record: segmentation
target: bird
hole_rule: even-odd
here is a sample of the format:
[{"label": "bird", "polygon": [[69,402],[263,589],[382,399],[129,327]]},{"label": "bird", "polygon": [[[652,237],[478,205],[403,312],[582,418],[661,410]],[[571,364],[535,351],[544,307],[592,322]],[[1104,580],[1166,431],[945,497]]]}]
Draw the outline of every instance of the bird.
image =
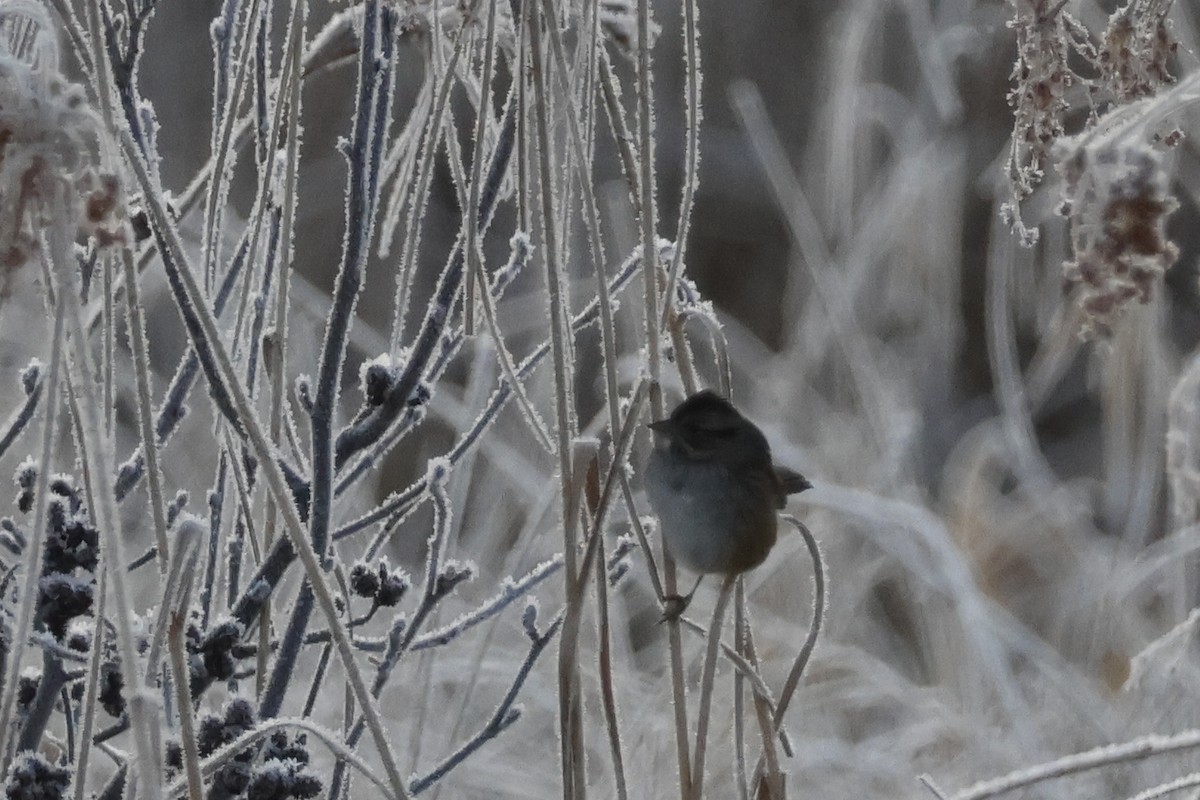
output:
[{"label": "bird", "polygon": [[666,419],[651,422],[648,427],[654,432],[655,444],[646,467],[645,486],[652,507],[658,517],[666,548],[675,561],[702,576],[706,574],[738,575],[763,563],[777,539],[777,510],[786,507],[787,497],[813,487],[801,473],[773,463],[768,441],[760,429],[723,397],[708,389],[687,397]]}]

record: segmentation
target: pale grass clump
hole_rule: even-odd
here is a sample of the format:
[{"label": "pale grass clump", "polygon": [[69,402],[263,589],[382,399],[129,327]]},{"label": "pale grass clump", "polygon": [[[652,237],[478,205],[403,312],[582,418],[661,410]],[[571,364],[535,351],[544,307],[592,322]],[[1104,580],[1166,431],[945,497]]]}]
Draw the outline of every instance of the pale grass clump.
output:
[{"label": "pale grass clump", "polygon": [[[846,10],[835,29],[820,123],[801,153],[781,133],[791,123],[780,91],[755,104],[739,86],[739,110],[790,241],[788,283],[779,339],[764,347],[747,326],[728,325],[737,385],[755,386],[753,403],[781,418],[770,434],[777,457],[819,470],[807,523],[821,534],[833,578],[828,634],[800,694],[807,737],[798,771],[811,793],[834,797],[1147,797],[1195,783],[1198,722],[1181,687],[1194,668],[1194,622],[1183,626],[1195,604],[1195,333],[1191,318],[1195,279],[1186,232],[1195,220],[1188,197],[1196,184],[1187,151],[1175,146],[1194,134],[1194,43],[1176,4],[1132,3],[1113,19],[1146,34],[1108,36],[1109,8],[1054,2],[1015,5],[1017,44],[1031,69],[1015,73],[1012,139],[983,135],[981,89],[998,90],[1003,81],[971,82],[1003,43],[994,6],[907,5],[903,11],[861,3]],[[1064,297],[1063,264],[1105,254],[1104,285],[1117,293],[1134,266],[1146,269],[1147,303],[1137,295],[1104,319],[1087,313],[1079,293]],[[784,619],[800,598],[791,589],[797,560],[769,561],[756,577],[757,615]],[[1101,68],[1103,51],[1126,59],[1143,95]],[[998,211],[1021,196],[1021,219],[1038,237],[1015,235]],[[1068,187],[1060,169],[1085,148],[1086,173]],[[1108,337],[1083,340],[1082,328],[1106,322]],[[1054,215],[1066,190],[1078,219]],[[1013,152],[1027,195],[1003,166]],[[928,787],[913,785],[913,773],[928,772]],[[896,31],[916,36],[913,53]]]}]

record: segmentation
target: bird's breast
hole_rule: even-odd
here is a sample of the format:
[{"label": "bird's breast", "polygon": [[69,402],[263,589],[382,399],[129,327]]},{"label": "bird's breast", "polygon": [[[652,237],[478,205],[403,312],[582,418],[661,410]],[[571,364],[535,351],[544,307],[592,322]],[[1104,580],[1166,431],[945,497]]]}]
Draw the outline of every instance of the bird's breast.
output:
[{"label": "bird's breast", "polygon": [[648,495],[661,524],[662,534],[673,557],[693,571],[708,573],[740,572],[761,562],[775,540],[775,521],[772,498],[757,495],[745,481],[734,481],[728,469],[718,464],[686,460],[661,449],[655,449],[647,465],[646,486]]}]

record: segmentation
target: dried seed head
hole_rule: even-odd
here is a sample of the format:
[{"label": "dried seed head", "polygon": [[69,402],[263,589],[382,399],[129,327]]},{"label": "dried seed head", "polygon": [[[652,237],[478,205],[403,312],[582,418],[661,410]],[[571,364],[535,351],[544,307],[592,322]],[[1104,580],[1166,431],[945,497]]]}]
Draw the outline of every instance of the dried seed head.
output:
[{"label": "dried seed head", "polygon": [[1171,0],[1151,0],[1135,9],[1131,3],[1113,13],[1104,35],[1098,59],[1102,81],[1118,103],[1126,103],[1153,95],[1163,86],[1175,82],[1167,66],[1179,47],[1172,33],[1167,15],[1172,5]]},{"label": "dried seed head", "polygon": [[1179,204],[1168,192],[1168,181],[1160,153],[1141,143],[1111,142],[1091,151],[1082,147],[1061,161],[1065,199],[1063,206],[1070,223],[1074,257],[1063,264],[1066,287],[1075,291],[1085,315],[1085,335],[1106,334],[1131,302],[1148,303],[1166,271],[1177,259],[1180,251],[1166,236],[1166,220]]},{"label": "dried seed head", "polygon": [[0,264],[6,272],[19,268],[36,253],[40,230],[64,226],[74,235],[94,236],[100,245],[124,242],[124,202],[118,178],[102,167],[109,146],[100,121],[87,102],[83,88],[65,79],[59,72],[57,42],[45,10],[37,3],[10,0],[0,7]]}]

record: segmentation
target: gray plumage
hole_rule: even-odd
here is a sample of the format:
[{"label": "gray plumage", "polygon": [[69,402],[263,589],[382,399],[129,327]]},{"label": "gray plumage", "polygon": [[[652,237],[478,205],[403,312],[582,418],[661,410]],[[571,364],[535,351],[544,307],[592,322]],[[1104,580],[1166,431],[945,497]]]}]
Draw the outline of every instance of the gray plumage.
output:
[{"label": "gray plumage", "polygon": [[764,561],[777,538],[776,510],[785,506],[787,495],[812,487],[800,473],[773,465],[768,443],[761,431],[723,398],[708,390],[689,397],[672,412],[670,418],[650,424],[656,435],[656,445],[647,464],[645,486],[652,505],[659,518],[667,549],[676,560],[695,572],[734,574],[751,569]]}]

